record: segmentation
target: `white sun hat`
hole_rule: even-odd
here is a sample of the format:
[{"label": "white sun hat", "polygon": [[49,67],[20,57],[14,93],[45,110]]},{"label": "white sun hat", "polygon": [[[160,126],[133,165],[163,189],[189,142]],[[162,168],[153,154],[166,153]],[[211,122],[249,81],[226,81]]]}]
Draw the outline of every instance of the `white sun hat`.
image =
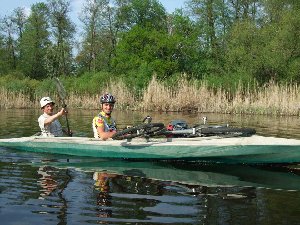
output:
[{"label": "white sun hat", "polygon": [[45,105],[46,105],[50,103],[56,104],[54,103],[56,102],[52,101],[53,100],[49,97],[43,97],[40,101],[40,105],[42,109]]}]

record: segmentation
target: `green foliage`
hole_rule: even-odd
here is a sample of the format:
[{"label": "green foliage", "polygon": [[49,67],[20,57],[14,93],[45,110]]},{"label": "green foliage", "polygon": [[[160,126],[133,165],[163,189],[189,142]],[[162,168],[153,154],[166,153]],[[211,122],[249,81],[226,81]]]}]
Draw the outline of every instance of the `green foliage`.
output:
[{"label": "green foliage", "polygon": [[274,49],[276,49],[275,55],[277,55],[277,59],[274,63],[278,68],[281,73],[279,73],[279,80],[294,80],[298,82],[300,81],[300,69],[299,65],[300,57],[299,59],[300,53],[300,8],[297,9],[284,11],[282,18],[279,24],[278,23],[278,28],[280,32],[277,31],[278,34],[274,36],[273,43]]},{"label": "green foliage", "polygon": [[234,73],[226,74],[219,76],[208,76],[204,77],[204,80],[210,88],[217,90],[223,89],[228,91],[232,94],[233,94],[240,88],[246,88],[253,87],[253,91],[257,84],[256,80],[247,73],[243,71],[238,71]]},{"label": "green foliage", "polygon": [[39,82],[37,81],[24,76],[22,73],[18,72],[14,72],[7,75],[3,76],[0,77],[0,87],[4,87],[7,90],[13,92],[19,93],[30,94],[34,93],[37,88],[39,84]]},{"label": "green foliage", "polygon": [[53,48],[55,54],[56,64],[54,73],[57,77],[57,75],[68,75],[72,73],[73,58],[72,57],[72,45],[73,37],[75,30],[75,26],[70,19],[68,14],[70,11],[70,1],[64,0],[48,0],[49,15],[52,35],[53,40],[53,44],[52,48]]},{"label": "green foliage", "polygon": [[135,26],[129,32],[125,34],[123,38],[118,45],[116,52],[116,56],[113,62],[113,66],[116,73],[122,73],[125,71],[140,71],[140,68],[147,68],[147,70],[151,71],[151,75],[155,72],[160,77],[168,76],[175,72],[178,68],[178,62],[172,58],[174,56],[176,49],[176,44],[174,39],[165,32],[154,30],[150,28],[144,28],[140,26]]},{"label": "green foliage", "polygon": [[79,94],[94,94],[101,93],[103,92],[103,88],[106,87],[112,77],[112,75],[107,72],[99,72],[97,73],[87,72],[77,77],[69,76],[65,77],[65,76],[60,78],[61,82],[63,83],[65,88],[70,91]]},{"label": "green foliage", "polygon": [[132,90],[136,91],[135,95],[136,94],[147,86],[151,79],[153,74],[153,70],[151,69],[147,63],[142,63],[139,68],[128,72],[129,73],[123,74],[122,74],[121,78],[128,87]]},{"label": "green foliage", "polygon": [[291,62],[289,64],[287,68],[287,75],[285,79],[284,80],[288,82],[295,81],[298,83],[300,82],[300,58],[297,58],[295,59]]},{"label": "green foliage", "polygon": [[127,4],[123,5],[121,8],[122,16],[125,24],[129,27],[139,26],[145,28],[149,28],[159,30],[166,30],[166,17],[167,19],[166,11],[160,2],[156,0],[132,0]]},{"label": "green foliage", "polygon": [[235,72],[238,70],[242,70],[250,74],[254,74],[258,66],[257,64],[260,60],[258,55],[261,50],[261,48],[265,41],[261,36],[258,29],[252,21],[247,20],[242,22],[236,23],[233,27],[227,39],[228,45],[225,58],[226,60],[226,69],[229,71]]},{"label": "green foliage", "polygon": [[0,33],[0,75],[3,75],[8,73],[10,69],[7,61],[7,52],[5,48],[5,42],[4,38]]},{"label": "green foliage", "polygon": [[38,96],[43,96],[43,95],[56,92],[56,87],[52,79],[51,78],[47,78],[43,80],[39,80],[38,83],[38,84],[35,90],[35,94]]},{"label": "green foliage", "polygon": [[258,27],[252,20],[245,20],[234,25],[228,37],[228,45],[225,58],[227,71],[235,73],[239,71],[245,73],[259,81],[262,84],[269,82],[271,80],[279,82],[283,80],[293,80],[300,81],[299,76],[299,71],[297,74],[297,63],[300,51],[300,46],[299,41],[300,31],[299,23],[300,21],[299,10],[284,10],[280,13],[277,13],[277,19],[270,23],[266,23],[263,27]]},{"label": "green foliage", "polygon": [[83,8],[83,12],[80,18],[84,25],[84,32],[82,44],[82,48],[76,58],[79,67],[78,73],[81,74],[85,72],[109,70],[110,68],[111,58],[114,53],[115,49],[116,37],[118,30],[115,26],[110,26],[113,20],[116,16],[116,10],[114,7],[110,7],[109,1],[103,0],[90,0],[85,2]]},{"label": "green foliage", "polygon": [[31,13],[26,24],[22,37],[20,39],[20,63],[18,66],[19,69],[23,71],[25,75],[35,79],[41,79],[46,77],[45,59],[47,48],[50,45],[48,28],[49,26],[47,21],[48,7],[43,3],[37,3],[31,7]]},{"label": "green foliage", "polygon": [[[251,84],[257,82],[262,86],[271,80],[277,82],[300,82],[300,2],[295,0],[286,0],[221,1],[188,0],[189,13],[179,9],[169,15],[158,0],[123,0],[109,1],[105,0],[87,1],[83,12],[84,33],[82,43],[78,46],[75,66],[73,54],[73,42],[74,26],[68,15],[70,11],[70,1],[60,0],[48,0],[47,4],[39,3],[32,6],[30,14],[27,18],[21,9],[17,10],[10,16],[3,18],[0,25],[0,67],[1,85],[5,85],[11,90],[27,91],[25,85],[33,92],[42,93],[46,90],[52,91],[50,76],[60,76],[68,89],[78,93],[99,93],[111,79],[116,80],[121,79],[133,90],[139,91],[146,87],[154,74],[160,81],[176,85],[176,81],[183,73],[190,80],[205,81],[212,87],[220,87],[232,91],[239,85]],[[4,75],[12,75],[15,80],[15,84]],[[28,81],[28,77],[32,78],[33,82]]]}]

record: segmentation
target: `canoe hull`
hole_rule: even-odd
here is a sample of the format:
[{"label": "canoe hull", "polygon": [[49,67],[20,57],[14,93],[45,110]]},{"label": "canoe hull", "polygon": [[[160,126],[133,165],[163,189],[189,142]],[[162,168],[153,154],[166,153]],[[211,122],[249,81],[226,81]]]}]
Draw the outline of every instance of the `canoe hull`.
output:
[{"label": "canoe hull", "polygon": [[26,151],[48,153],[95,157],[106,158],[115,158],[143,160],[186,160],[229,163],[295,163],[300,162],[300,140],[277,138],[254,136],[256,137],[230,138],[207,138],[185,139],[167,139],[151,140],[145,141],[145,139],[133,140],[129,142],[125,140],[119,141],[100,141],[95,139],[85,138],[46,138],[36,137],[0,140],[0,146]]}]

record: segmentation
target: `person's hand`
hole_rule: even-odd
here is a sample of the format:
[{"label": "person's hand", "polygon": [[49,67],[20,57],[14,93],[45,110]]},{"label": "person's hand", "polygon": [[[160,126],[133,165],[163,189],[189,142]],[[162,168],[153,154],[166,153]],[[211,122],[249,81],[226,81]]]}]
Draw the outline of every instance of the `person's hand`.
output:
[{"label": "person's hand", "polygon": [[68,113],[67,109],[66,108],[62,108],[59,112],[61,116],[63,115],[67,115]]},{"label": "person's hand", "polygon": [[67,132],[70,137],[74,136],[73,135],[73,131],[71,130],[68,131],[70,132]]},{"label": "person's hand", "polygon": [[116,132],[117,134],[117,131],[115,130],[110,130],[109,133],[109,138],[112,138],[113,137]]},{"label": "person's hand", "polygon": [[111,135],[113,135],[118,132],[115,130],[114,130],[109,131],[113,134]]}]

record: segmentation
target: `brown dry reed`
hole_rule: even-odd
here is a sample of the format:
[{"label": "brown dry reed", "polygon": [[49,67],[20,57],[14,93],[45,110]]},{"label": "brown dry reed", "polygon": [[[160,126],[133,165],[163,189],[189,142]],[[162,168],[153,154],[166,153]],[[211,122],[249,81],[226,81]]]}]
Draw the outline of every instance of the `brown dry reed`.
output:
[{"label": "brown dry reed", "polygon": [[[243,88],[240,84],[233,95],[221,88],[210,88],[205,81],[201,82],[189,81],[184,78],[178,81],[177,87],[168,86],[163,83],[158,81],[154,75],[146,89],[140,92],[137,96],[134,90],[130,89],[121,81],[113,82],[112,80],[98,95],[92,95],[88,94],[80,95],[73,93],[68,93],[66,101],[69,108],[97,109],[100,107],[99,102],[100,97],[104,92],[109,92],[115,95],[117,100],[116,108],[120,110],[151,111],[164,111],[162,112],[174,111],[179,112],[184,111],[221,113],[232,114],[251,114],[274,115],[299,115],[300,90],[297,84],[291,84],[281,85],[271,82],[262,87]],[[17,108],[39,108],[39,101],[42,96],[30,96],[23,93],[8,92],[5,88],[0,88],[0,97],[1,95],[0,109]],[[47,95],[51,96],[55,99],[59,99],[56,93],[48,93]]]}]

